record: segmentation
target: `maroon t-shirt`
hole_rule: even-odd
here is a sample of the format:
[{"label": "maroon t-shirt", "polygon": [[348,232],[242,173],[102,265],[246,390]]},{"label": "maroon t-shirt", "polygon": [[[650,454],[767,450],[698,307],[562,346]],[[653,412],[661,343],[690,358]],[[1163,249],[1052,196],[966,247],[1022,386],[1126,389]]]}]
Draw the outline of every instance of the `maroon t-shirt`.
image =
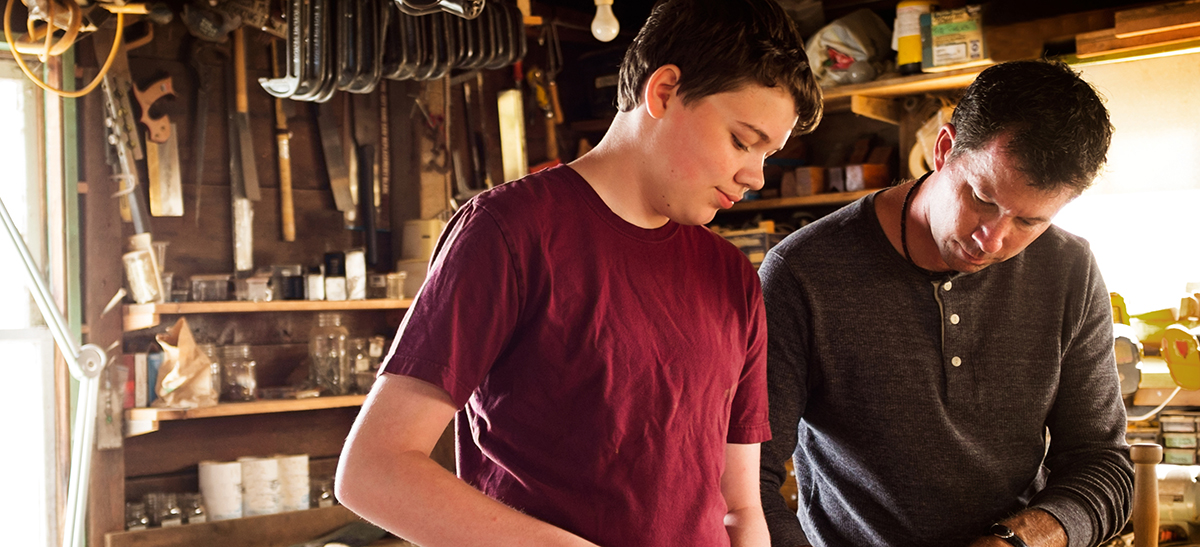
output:
[{"label": "maroon t-shirt", "polygon": [[726,507],[720,489],[726,443],[759,443],[770,438],[765,381],[765,315],[757,273],[737,248],[705,228],[674,223],[653,230],[637,227],[616,216],[575,171],[565,166],[537,173],[477,196],[457,213],[441,237],[425,284],[405,317],[384,372],[412,376],[442,387],[462,409],[456,416],[458,475],[494,499],[604,546],[721,546],[730,544],[723,523]]}]

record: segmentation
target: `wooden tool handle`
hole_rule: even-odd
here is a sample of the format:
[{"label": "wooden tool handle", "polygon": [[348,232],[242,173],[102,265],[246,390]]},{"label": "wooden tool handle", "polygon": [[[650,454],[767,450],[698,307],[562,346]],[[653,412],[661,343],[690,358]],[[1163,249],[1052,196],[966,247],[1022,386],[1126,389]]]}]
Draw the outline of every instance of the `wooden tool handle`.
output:
[{"label": "wooden tool handle", "polygon": [[564,123],[564,117],[561,105],[560,104],[557,84],[555,80],[550,80],[547,85],[549,92],[552,110],[555,123],[560,124]]},{"label": "wooden tool handle", "polygon": [[239,27],[232,32],[233,38],[233,53],[235,76],[236,104],[236,111],[240,113],[249,113],[247,92],[244,32],[243,27]]},{"label": "wooden tool handle", "polygon": [[546,132],[546,152],[548,160],[555,160],[560,158],[556,124],[552,116],[545,116]]},{"label": "wooden tool handle", "polygon": [[1131,519],[1134,529],[1134,547],[1157,547],[1159,539],[1159,505],[1156,467],[1162,458],[1162,447],[1156,444],[1146,443],[1139,443],[1131,446],[1130,453],[1135,469],[1133,506]]},{"label": "wooden tool handle", "polygon": [[280,197],[282,232],[283,240],[289,242],[295,241],[295,226],[292,185],[292,175],[290,159],[289,135],[285,132],[277,134],[277,147],[279,160]]}]

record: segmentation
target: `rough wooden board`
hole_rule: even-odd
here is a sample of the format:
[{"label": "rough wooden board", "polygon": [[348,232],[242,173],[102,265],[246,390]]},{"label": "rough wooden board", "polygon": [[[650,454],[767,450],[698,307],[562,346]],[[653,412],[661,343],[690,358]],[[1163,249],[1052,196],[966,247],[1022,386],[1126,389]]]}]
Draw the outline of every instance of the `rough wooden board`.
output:
[{"label": "rough wooden board", "polygon": [[1117,38],[1127,38],[1200,26],[1200,0],[1189,0],[1181,2],[1174,2],[1134,9],[1119,11],[1115,13],[1115,32]]},{"label": "rough wooden board", "polygon": [[106,547],[285,547],[324,535],[349,523],[362,520],[344,506],[336,505],[331,507],[173,527],[127,532],[107,533],[104,538]]},{"label": "rough wooden board", "polygon": [[129,478],[171,473],[190,472],[203,460],[232,461],[244,456],[267,456],[278,453],[293,454],[305,453],[314,458],[339,455],[346,436],[358,412],[358,407],[348,407],[283,413],[239,416],[161,422],[159,431],[125,439],[125,473]]},{"label": "rough wooden board", "polygon": [[1076,56],[1080,58],[1087,58],[1118,53],[1152,47],[1170,45],[1200,39],[1200,26],[1196,26],[1158,33],[1138,35],[1127,38],[1118,38],[1115,29],[1108,29],[1076,35]]}]

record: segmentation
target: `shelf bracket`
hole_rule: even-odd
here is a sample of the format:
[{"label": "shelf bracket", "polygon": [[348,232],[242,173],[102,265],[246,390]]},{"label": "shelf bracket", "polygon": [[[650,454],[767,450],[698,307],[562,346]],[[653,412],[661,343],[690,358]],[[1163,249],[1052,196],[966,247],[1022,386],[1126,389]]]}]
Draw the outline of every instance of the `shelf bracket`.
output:
[{"label": "shelf bracket", "polygon": [[853,95],[851,98],[851,111],[856,114],[895,125],[900,125],[900,106],[898,100],[887,98],[881,98],[862,95]]}]

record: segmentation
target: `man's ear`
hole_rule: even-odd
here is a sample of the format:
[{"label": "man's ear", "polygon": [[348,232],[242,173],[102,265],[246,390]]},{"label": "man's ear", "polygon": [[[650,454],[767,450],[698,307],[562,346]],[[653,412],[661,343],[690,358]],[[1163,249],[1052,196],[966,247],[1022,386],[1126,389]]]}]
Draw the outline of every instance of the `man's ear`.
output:
[{"label": "man's ear", "polygon": [[677,92],[681,71],[678,66],[671,64],[662,66],[649,76],[645,83],[643,100],[647,106],[647,110],[651,117],[659,120],[664,116],[669,104],[678,98]]},{"label": "man's ear", "polygon": [[948,160],[953,148],[956,132],[953,124],[947,123],[942,126],[939,130],[935,141],[934,152],[934,167],[935,171],[940,171]]}]

